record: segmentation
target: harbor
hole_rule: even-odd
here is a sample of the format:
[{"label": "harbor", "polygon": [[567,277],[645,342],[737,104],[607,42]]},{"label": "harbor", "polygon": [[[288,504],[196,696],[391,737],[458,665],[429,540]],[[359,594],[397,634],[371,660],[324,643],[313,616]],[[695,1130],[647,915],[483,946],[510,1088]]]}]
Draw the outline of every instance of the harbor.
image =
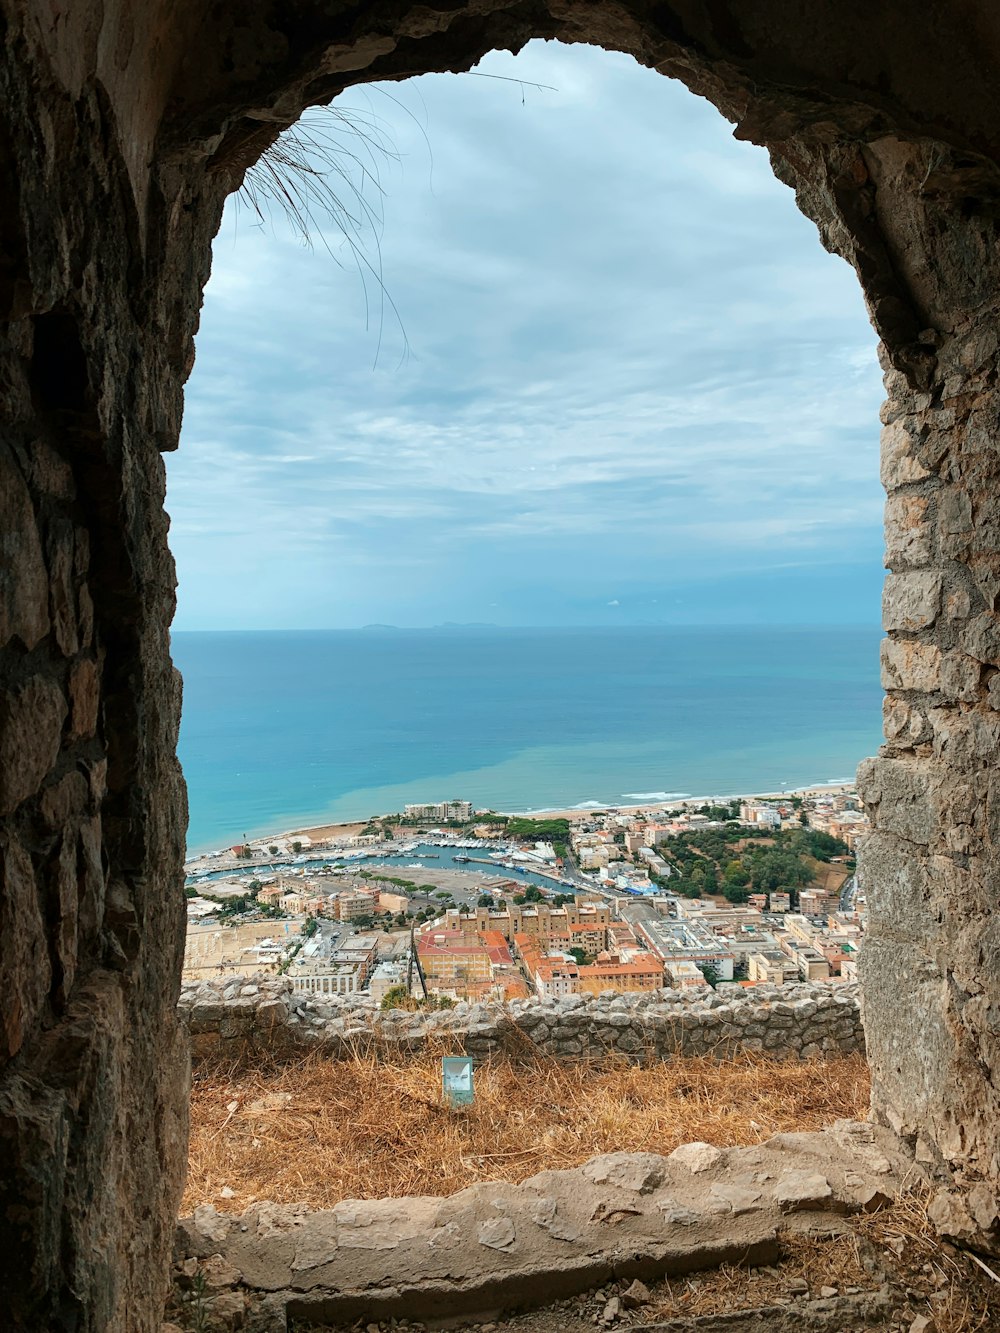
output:
[{"label": "harbor", "polygon": [[[186,884],[187,889],[233,881],[242,891],[274,876],[310,878],[384,871],[394,877],[413,879],[411,872],[420,871],[423,879],[443,888],[442,872],[455,872],[463,876],[467,895],[477,888],[476,881],[502,877],[515,879],[549,892],[590,887],[585,880],[571,878],[513,845],[466,838],[380,843],[378,847],[312,850],[248,862],[229,853],[200,857],[187,865]],[[447,887],[456,887],[453,880]]]}]

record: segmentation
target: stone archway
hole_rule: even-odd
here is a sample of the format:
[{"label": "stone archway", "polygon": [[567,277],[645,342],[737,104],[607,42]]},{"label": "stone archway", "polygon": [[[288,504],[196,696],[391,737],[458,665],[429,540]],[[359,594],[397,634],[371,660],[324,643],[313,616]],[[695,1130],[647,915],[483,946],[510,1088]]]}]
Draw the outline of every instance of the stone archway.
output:
[{"label": "stone archway", "polygon": [[825,242],[855,265],[882,343],[888,399],[883,410],[883,476],[887,490],[886,753],[863,769],[864,792],[877,829],[865,856],[872,912],[864,982],[874,1108],[956,1187],[939,1201],[940,1220],[954,1233],[997,1245],[1000,965],[998,916],[1000,693],[996,232],[1000,181],[1000,128],[993,97],[1000,61],[1000,20],[978,0],[937,0],[915,19],[908,3],[793,8],[776,0],[547,0],[480,0],[436,6],[387,2],[348,10],[307,0],[284,6],[86,0],[70,5],[4,0],[0,20],[0,397],[0,1233],[0,1277],[10,1329],[90,1331],[157,1327],[184,1154],[185,1062],[174,1015],[182,947],[183,785],[174,754],[181,693],[168,657],[174,578],[167,543],[161,451],[175,448],[200,299],[224,199],[284,125],[356,82],[468,67],[487,51],[543,36],[622,49],[709,98],[744,136],[764,145]]}]

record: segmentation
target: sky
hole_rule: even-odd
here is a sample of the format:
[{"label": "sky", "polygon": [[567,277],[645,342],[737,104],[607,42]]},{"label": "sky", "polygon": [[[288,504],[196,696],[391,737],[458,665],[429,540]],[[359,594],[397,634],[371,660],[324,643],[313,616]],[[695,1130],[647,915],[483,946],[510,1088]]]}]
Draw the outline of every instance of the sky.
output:
[{"label": "sky", "polygon": [[361,262],[331,223],[307,247],[277,212],[261,224],[251,209],[232,203],[216,241],[179,451],[168,457],[168,508],[179,579],[177,629],[273,629],[442,624],[555,625],[877,623],[882,574],[877,444],[881,379],[859,285],[845,261],[828,254],[757,146],[738,142],[716,108],[625,55],[534,41],[517,57],[495,51],[470,75],[441,75],[351,90],[337,101],[386,152],[349,138],[378,183],[353,174],[381,221],[360,232]]}]

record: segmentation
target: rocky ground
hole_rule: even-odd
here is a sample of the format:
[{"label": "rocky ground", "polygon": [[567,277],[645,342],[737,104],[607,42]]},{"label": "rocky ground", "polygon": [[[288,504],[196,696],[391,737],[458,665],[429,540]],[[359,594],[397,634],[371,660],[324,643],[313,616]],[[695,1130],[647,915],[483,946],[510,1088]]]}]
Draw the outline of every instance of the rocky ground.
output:
[{"label": "rocky ground", "polygon": [[[628,1329],[630,1333],[792,1333],[823,1329],[833,1333],[977,1333],[1000,1328],[1000,1288],[967,1256],[939,1242],[924,1229],[906,1236],[914,1217],[893,1224],[888,1213],[879,1228],[868,1225],[868,1235],[850,1228],[824,1242],[813,1240],[790,1245],[787,1258],[775,1265],[748,1269],[724,1268],[667,1282],[618,1281],[532,1311],[474,1321],[355,1321],[351,1333],[432,1333],[446,1329],[461,1333],[602,1333]],[[295,1333],[315,1333],[321,1326],[298,1320],[288,1326]]]},{"label": "rocky ground", "polygon": [[[940,1241],[927,1222],[925,1193],[915,1188],[881,1211],[849,1218],[831,1217],[825,1235],[790,1230],[783,1236],[780,1256],[773,1263],[751,1267],[730,1265],[663,1280],[620,1279],[539,1308],[518,1312],[492,1311],[471,1319],[408,1320],[404,1317],[332,1325],[290,1315],[287,1333],[316,1333],[321,1328],[336,1327],[356,1333],[432,1333],[446,1329],[461,1333],[659,1333],[800,1333],[821,1329],[833,1333],[986,1333],[1000,1328],[1000,1277],[975,1256]],[[277,1333],[278,1325],[245,1323],[242,1297],[229,1286],[236,1274],[219,1256],[199,1261],[189,1258],[175,1266],[175,1292],[162,1333]]]}]

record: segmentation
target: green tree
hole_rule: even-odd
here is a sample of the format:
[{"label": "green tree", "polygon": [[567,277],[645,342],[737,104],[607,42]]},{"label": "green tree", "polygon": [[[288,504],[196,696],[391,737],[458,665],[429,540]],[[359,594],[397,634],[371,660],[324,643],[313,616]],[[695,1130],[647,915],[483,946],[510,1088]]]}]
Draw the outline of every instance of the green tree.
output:
[{"label": "green tree", "polygon": [[395,985],[388,989],[381,1000],[380,1009],[386,1011],[403,1008],[407,1009],[415,1007],[405,985]]},{"label": "green tree", "polygon": [[567,841],[569,836],[569,822],[566,818],[552,819],[534,819],[522,817],[512,817],[507,821],[506,832],[513,838],[534,841]]}]

